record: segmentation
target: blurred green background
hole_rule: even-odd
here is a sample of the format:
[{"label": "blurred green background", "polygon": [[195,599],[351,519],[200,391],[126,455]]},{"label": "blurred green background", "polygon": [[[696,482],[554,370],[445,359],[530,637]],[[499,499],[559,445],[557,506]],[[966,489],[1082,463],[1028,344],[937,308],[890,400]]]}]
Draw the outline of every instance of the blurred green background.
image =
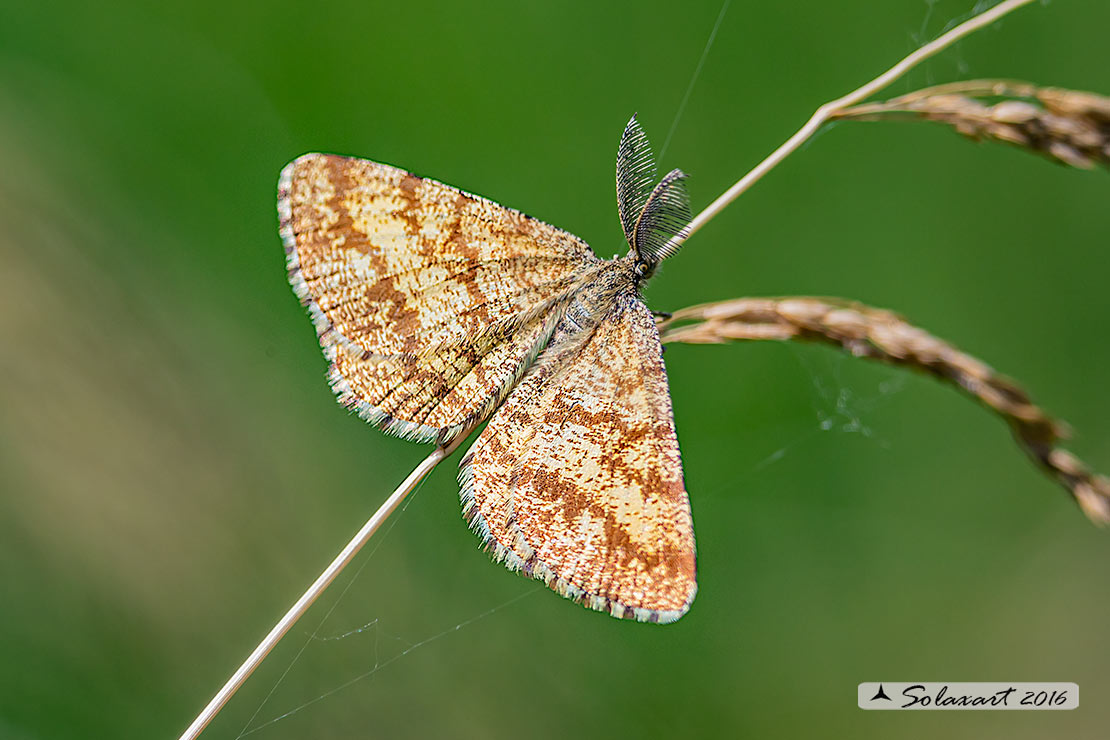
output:
[{"label": "blurred green background", "polygon": [[[286,283],[274,205],[278,170],[304,151],[340,152],[393,163],[511,205],[584,237],[604,257],[623,251],[613,196],[613,153],[630,113],[662,144],[721,5],[715,0],[685,3],[149,3],[5,3],[0,12],[0,730],[2,738],[175,737],[293,600],[428,449],[383,436],[334,404],[311,326]],[[667,361],[699,545],[700,593],[691,612],[674,626],[637,625],[589,612],[488,561],[459,515],[454,461],[437,469],[404,510],[232,701],[205,737],[236,738],[254,715],[252,737],[561,737],[767,736],[1015,738],[1104,736],[1110,718],[1107,629],[1110,618],[1110,541],[1020,455],[1001,422],[947,387],[817,347],[760,344],[670,348]],[[852,124],[829,129],[697,235],[651,284],[647,299],[658,310],[744,295],[833,294],[895,309],[1017,378],[1078,431],[1072,449],[1101,469],[1110,469],[1108,174],[1072,171],[998,145],[975,145],[929,124]],[[661,165],[686,169],[695,206],[703,206],[794,131],[817,105],[855,87],[972,10],[971,0],[783,4],[733,1]],[[1031,6],[916,70],[892,92],[958,79],[1001,75],[1110,94],[1109,5],[1091,0]],[[855,708],[856,683],[880,680],[1078,681],[1082,707],[1065,713],[874,713]]]}]

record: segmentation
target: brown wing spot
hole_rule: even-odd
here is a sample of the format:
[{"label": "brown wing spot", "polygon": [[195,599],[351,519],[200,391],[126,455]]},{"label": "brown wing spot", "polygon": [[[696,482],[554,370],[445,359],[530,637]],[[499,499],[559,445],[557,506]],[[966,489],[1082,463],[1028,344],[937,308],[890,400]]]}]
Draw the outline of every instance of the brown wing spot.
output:
[{"label": "brown wing spot", "polygon": [[416,176],[411,174],[406,174],[399,183],[398,187],[402,194],[411,199],[416,199],[417,190],[422,182],[422,178]]}]

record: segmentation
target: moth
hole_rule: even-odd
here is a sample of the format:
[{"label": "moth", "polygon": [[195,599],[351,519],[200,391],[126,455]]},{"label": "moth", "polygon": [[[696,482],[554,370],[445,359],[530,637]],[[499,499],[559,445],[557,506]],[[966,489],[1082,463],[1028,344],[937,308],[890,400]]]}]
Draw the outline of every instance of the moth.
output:
[{"label": "moth", "polygon": [[658,331],[640,291],[660,262],[676,251],[691,217],[683,172],[675,169],[658,180],[649,141],[634,116],[625,128],[618,147],[616,177],[618,214],[629,249],[626,256],[603,261],[578,237],[486,199],[385,164],[334,155],[307,154],[286,165],[280,176],[278,210],[291,284],[313,319],[329,367],[329,380],[341,403],[390,434],[446,445],[489,420],[460,462],[460,494],[464,517],[496,560],[591,608],[619,617],[659,623],[675,621],[688,610],[696,592],[695,542]]}]

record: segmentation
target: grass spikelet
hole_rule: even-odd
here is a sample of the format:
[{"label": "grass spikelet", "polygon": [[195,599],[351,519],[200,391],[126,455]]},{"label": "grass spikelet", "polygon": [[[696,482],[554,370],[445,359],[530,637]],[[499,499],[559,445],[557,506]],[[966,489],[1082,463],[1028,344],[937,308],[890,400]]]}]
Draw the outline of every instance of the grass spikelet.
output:
[{"label": "grass spikelet", "polygon": [[1110,98],[1092,93],[1049,87],[1040,87],[1030,83],[1004,80],[975,80],[926,88],[886,101],[857,105],[839,112],[836,118],[859,120],[923,119],[945,123],[972,140],[995,140],[1041,154],[1066,165],[1086,169],[1110,166]]}]

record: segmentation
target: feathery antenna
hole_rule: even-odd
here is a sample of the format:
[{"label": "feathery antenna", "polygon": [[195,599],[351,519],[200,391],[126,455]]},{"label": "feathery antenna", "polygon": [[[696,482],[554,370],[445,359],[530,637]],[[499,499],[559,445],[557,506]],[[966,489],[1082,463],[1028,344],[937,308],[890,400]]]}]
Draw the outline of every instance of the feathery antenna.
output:
[{"label": "feathery antenna", "polygon": [[636,225],[651,195],[656,176],[656,164],[646,135],[637,120],[634,114],[626,126],[621,138],[617,155],[616,178],[618,212],[626,239],[631,246]]},{"label": "feathery antenna", "polygon": [[[686,174],[676,169],[668,173],[659,183],[655,184],[656,164],[646,135],[634,114],[626,126],[618,148],[616,176],[618,211],[625,237],[631,249],[638,258],[647,262],[658,262],[676,252],[684,236],[684,230],[691,219],[689,200],[685,186]],[[671,242],[675,242],[673,247],[666,246]]]},{"label": "feathery antenna", "polygon": [[676,169],[668,173],[651,192],[635,226],[632,241],[632,247],[641,259],[648,262],[658,262],[674,254],[681,245],[685,230],[691,219],[690,203],[685,184],[687,175],[680,170]]}]

